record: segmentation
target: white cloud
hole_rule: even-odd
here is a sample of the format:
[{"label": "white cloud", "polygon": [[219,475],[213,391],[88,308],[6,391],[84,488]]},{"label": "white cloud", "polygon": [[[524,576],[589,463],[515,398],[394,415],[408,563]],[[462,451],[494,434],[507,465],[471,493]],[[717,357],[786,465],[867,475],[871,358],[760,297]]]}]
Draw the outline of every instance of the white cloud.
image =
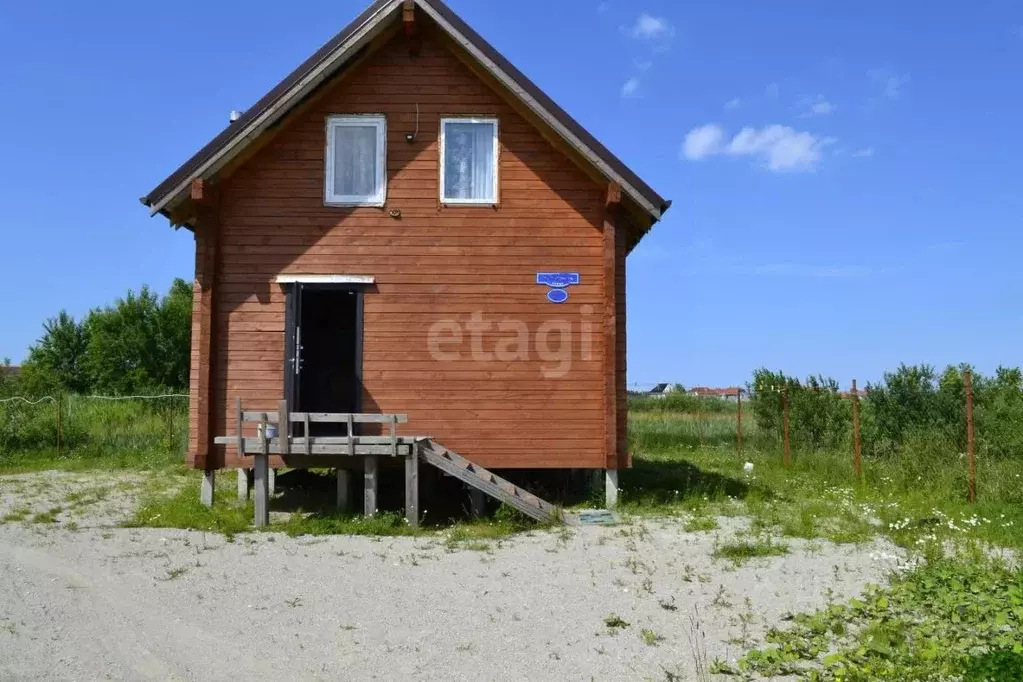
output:
[{"label": "white cloud", "polygon": [[692,160],[699,160],[712,155],[720,153],[723,149],[723,143],[725,139],[725,132],[718,124],[708,124],[689,131],[683,144],[682,154],[685,159]]},{"label": "white cloud", "polygon": [[886,97],[890,99],[898,99],[901,94],[901,90],[902,86],[909,82],[910,78],[907,74],[906,76],[892,76],[887,79],[884,92]]},{"label": "white cloud", "polygon": [[621,97],[628,98],[635,97],[638,93],[640,82],[637,77],[632,77],[623,84],[621,91]]},{"label": "white cloud", "polygon": [[800,117],[824,116],[832,113],[837,109],[836,105],[826,100],[823,95],[818,94],[814,97],[805,97],[800,100],[798,106],[804,110]]},{"label": "white cloud", "polygon": [[727,110],[738,109],[741,105],[741,98],[736,97],[725,103],[724,108]]},{"label": "white cloud", "polygon": [[766,96],[770,99],[777,99],[780,94],[780,86],[776,83],[771,83],[765,87],[765,92]]},{"label": "white cloud", "polygon": [[789,127],[775,124],[759,129],[748,127],[743,128],[725,145],[726,133],[717,123],[694,128],[687,134],[683,147],[683,158],[695,161],[714,155],[747,156],[760,160],[764,167],[774,172],[790,172],[813,171],[821,159],[825,148],[834,142],[834,138],[822,138],[808,132],[795,130]]},{"label": "white cloud", "polygon": [[868,78],[881,86],[884,97],[890,100],[898,100],[901,96],[903,87],[911,81],[909,74],[900,75],[893,73],[891,69],[884,68],[868,70]]},{"label": "white cloud", "polygon": [[872,146],[868,146],[857,150],[852,153],[853,158],[869,158],[873,156],[875,152],[875,150]]},{"label": "white cloud", "polygon": [[634,65],[639,71],[644,72],[650,69],[653,65],[653,60],[635,59],[634,61]]},{"label": "white cloud", "polygon": [[812,105],[810,112],[814,115],[826,115],[832,113],[838,106],[826,101],[817,102]]},{"label": "white cloud", "polygon": [[634,25],[626,28],[626,33],[635,39],[661,42],[668,41],[675,36],[675,29],[667,19],[659,17],[655,17],[646,13],[641,13]]}]

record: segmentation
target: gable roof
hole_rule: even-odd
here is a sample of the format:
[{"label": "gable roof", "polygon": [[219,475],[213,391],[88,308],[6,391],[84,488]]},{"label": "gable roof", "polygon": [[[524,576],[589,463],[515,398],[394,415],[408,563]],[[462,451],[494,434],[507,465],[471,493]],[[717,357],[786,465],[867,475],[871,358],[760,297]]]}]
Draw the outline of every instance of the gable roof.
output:
[{"label": "gable roof", "polygon": [[[284,116],[307,95],[354,58],[401,13],[403,0],[376,0],[373,4],[193,156],[140,200],[153,212],[169,215],[169,208],[186,197],[192,180],[211,176]],[[608,179],[620,185],[623,191],[657,221],[671,205],[510,63],[440,0],[413,0],[415,4],[505,86],[517,98]]]}]

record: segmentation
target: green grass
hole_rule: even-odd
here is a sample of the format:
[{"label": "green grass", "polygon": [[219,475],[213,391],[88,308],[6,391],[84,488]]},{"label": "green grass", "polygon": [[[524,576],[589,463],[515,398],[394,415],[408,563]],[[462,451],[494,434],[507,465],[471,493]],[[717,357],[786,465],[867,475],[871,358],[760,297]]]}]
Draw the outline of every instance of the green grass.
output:
[{"label": "green grass", "polygon": [[734,565],[739,565],[753,558],[779,556],[788,553],[788,546],[769,537],[764,536],[746,539],[738,538],[717,544],[712,552],[712,556],[717,559],[723,559],[731,561]]},{"label": "green grass", "polygon": [[747,652],[730,673],[770,676],[793,675],[801,679],[850,682],[873,680],[936,680],[943,679],[1023,681],[1023,573],[978,552],[948,559],[936,546],[922,566],[894,579],[890,588],[870,587],[863,596],[841,604],[832,604],[816,613],[795,615],[790,626],[769,631],[765,647]]},{"label": "green grass", "polygon": [[[778,446],[762,433],[748,440],[744,455],[738,455],[728,422],[718,419],[712,447],[693,446],[693,415],[646,413],[630,415],[630,445],[635,468],[621,472],[622,509],[636,515],[686,514],[694,527],[713,515],[749,514],[754,538],[733,540],[717,545],[714,556],[736,562],[784,552],[784,544],[763,537],[819,538],[837,542],[862,542],[884,534],[908,549],[911,557],[923,558],[917,567],[897,575],[889,588],[870,587],[862,597],[812,613],[792,615],[790,627],[769,631],[766,646],[746,653],[732,669],[723,663],[718,670],[741,677],[792,675],[797,679],[850,682],[941,679],[1023,681],[1023,573],[981,551],[993,545],[1023,550],[1023,461],[980,458],[977,463],[978,503],[967,503],[966,461],[939,448],[906,448],[899,457],[864,459],[862,480],[854,476],[851,451],[794,451],[791,466],[785,467]],[[946,547],[958,548],[956,556],[945,556]],[[752,473],[744,470],[745,462],[753,463]]]},{"label": "green grass", "polygon": [[[407,536],[438,536],[449,548],[490,549],[486,541],[500,539],[524,530],[535,529],[539,526],[514,510],[501,507],[493,517],[463,521],[439,520],[425,524],[419,529],[409,527],[402,513],[382,512],[370,517],[357,513],[337,513],[320,510],[299,510],[289,514],[285,521],[273,521],[263,530],[270,532],[283,532],[293,537],[311,535]],[[140,506],[124,526],[130,527],[182,528],[222,533],[230,538],[239,533],[254,532],[252,524],[254,513],[252,502],[242,503],[236,500],[234,482],[220,476],[213,506],[207,509],[199,500],[199,473],[185,472],[180,476],[154,484],[143,494]]]},{"label": "green grass", "polygon": [[18,402],[0,404],[0,473],[15,473],[48,470],[148,470],[169,468],[183,462],[188,426],[187,403],[185,399],[98,401],[73,396],[62,403],[60,449],[57,440],[57,405],[48,401],[33,406]]},{"label": "green grass", "polygon": [[115,451],[100,453],[59,453],[54,449],[43,449],[37,451],[13,453],[0,455],[0,474],[11,474],[47,471],[142,471],[164,470],[180,467],[184,460],[183,454],[156,450],[132,451]]},{"label": "green grass", "polygon": [[[746,449],[741,457],[733,444],[702,448],[686,445],[692,436],[692,415],[652,414],[630,415],[630,445],[634,467],[621,473],[621,504],[624,511],[637,515],[692,514],[698,516],[747,514],[753,517],[755,529],[774,532],[787,537],[828,539],[837,542],[862,542],[883,533],[907,547],[938,539],[977,539],[1001,546],[1023,548],[1023,461],[980,459],[977,464],[978,503],[967,503],[967,468],[963,459],[926,451],[899,458],[864,460],[862,481],[854,476],[851,452],[793,452],[791,467],[784,466],[780,453],[770,444],[763,450]],[[753,472],[744,472],[744,462],[754,463]]]},{"label": "green grass", "polygon": [[717,522],[713,517],[705,516],[693,516],[684,521],[683,528],[685,532],[705,532],[717,529],[719,526]]},{"label": "green grass", "polygon": [[56,523],[59,514],[63,511],[61,507],[54,507],[46,511],[37,513],[31,517],[31,523],[44,524],[51,524]]},{"label": "green grass", "polygon": [[0,523],[16,522],[25,520],[31,516],[31,509],[27,507],[18,507],[7,513],[0,519]]}]

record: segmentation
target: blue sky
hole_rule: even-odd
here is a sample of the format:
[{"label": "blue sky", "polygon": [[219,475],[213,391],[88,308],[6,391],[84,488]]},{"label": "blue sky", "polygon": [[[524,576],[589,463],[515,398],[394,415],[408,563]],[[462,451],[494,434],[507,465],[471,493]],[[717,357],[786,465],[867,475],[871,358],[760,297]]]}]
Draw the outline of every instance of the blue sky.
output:
[{"label": "blue sky", "polygon": [[[670,2],[666,0],[490,3],[450,0],[453,8],[675,205],[629,259],[629,382],[722,385],[744,382],[757,365],[865,382],[902,362],[973,362],[983,371],[1021,363],[1023,288],[1018,261],[1023,239],[1023,135],[1019,134],[1023,97],[1023,5],[1007,1],[971,3]],[[20,360],[41,331],[41,321],[64,307],[77,316],[145,282],[163,291],[174,276],[192,278],[192,236],[148,215],[137,199],[224,126],[229,110],[246,108],[364,7],[362,1],[263,2],[84,3],[41,1],[0,6],[0,93],[0,190],[4,285],[0,297],[0,355]]]}]

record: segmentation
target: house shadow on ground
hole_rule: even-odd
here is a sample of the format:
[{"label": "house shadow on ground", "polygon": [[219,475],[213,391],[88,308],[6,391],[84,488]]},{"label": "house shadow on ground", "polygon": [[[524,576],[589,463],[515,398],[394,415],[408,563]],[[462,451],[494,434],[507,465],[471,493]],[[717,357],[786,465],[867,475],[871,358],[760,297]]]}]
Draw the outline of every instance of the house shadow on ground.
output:
[{"label": "house shadow on ground", "polygon": [[[636,457],[632,468],[621,471],[619,481],[623,501],[636,502],[648,505],[667,504],[696,499],[718,500],[729,498],[745,500],[754,489],[744,481],[700,468],[688,461],[680,459],[676,460],[647,459]],[[770,494],[760,488],[755,488],[761,497]]]},{"label": "house shadow on ground", "polygon": [[[302,513],[313,518],[337,517],[337,480],[334,470],[295,469],[280,472],[276,479],[275,494],[271,500],[270,511],[280,513]],[[469,486],[431,467],[421,465],[419,471],[422,524],[428,526],[446,525],[473,518]],[[594,479],[564,470],[494,470],[496,474],[552,503],[564,506],[583,503],[592,497],[589,482]],[[405,514],[405,484],[404,457],[391,460],[379,458],[377,511]],[[358,515],[364,512],[364,492],[362,471],[351,471],[348,494],[349,504],[344,515]],[[501,503],[484,495],[484,515],[489,516],[496,512]]]},{"label": "house shadow on ground", "polygon": [[[755,490],[758,497],[771,497],[770,492],[741,480],[703,469],[685,460],[659,460],[635,458],[632,467],[619,472],[623,503],[647,506],[670,505],[691,500],[698,503],[704,500],[745,499]],[[566,508],[576,506],[602,507],[604,503],[603,470],[553,470],[494,471],[516,485],[556,505]],[[297,469],[282,472],[277,476],[276,493],[271,502],[272,512],[292,513],[300,512],[318,517],[337,516],[337,486],[334,471]],[[469,488],[462,482],[428,466],[420,466],[420,504],[424,525],[442,525],[472,518]],[[378,511],[404,514],[404,470],[402,457],[392,462],[381,458],[377,502]],[[361,471],[352,471],[350,478],[348,514],[363,513],[363,488]],[[497,501],[484,495],[485,515],[492,515],[501,504]]]}]

